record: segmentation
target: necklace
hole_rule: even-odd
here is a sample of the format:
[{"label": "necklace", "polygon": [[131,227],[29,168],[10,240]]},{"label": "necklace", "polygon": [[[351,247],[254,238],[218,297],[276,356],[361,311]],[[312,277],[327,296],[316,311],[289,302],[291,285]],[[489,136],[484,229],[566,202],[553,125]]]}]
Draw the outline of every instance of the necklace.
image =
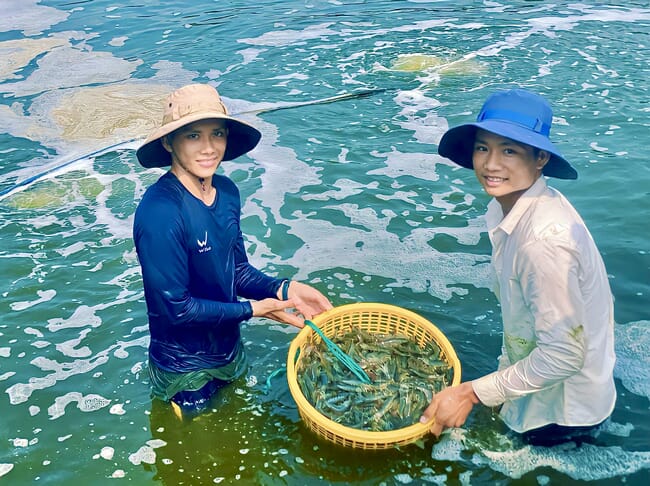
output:
[{"label": "necklace", "polygon": [[199,191],[198,196],[207,206],[213,203],[215,199],[216,192],[216,188],[211,185],[206,185],[206,182],[204,178],[198,178],[200,185],[200,193]]}]

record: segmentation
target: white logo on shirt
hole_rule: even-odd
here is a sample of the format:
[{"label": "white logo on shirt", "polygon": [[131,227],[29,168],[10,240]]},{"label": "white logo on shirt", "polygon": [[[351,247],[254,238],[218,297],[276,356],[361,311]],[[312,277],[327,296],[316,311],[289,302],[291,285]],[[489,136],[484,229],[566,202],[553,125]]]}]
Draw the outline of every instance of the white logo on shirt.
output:
[{"label": "white logo on shirt", "polygon": [[199,253],[203,253],[211,250],[211,246],[207,246],[208,237],[207,230],[205,233],[204,239],[202,240],[197,239],[197,243],[199,247]]}]

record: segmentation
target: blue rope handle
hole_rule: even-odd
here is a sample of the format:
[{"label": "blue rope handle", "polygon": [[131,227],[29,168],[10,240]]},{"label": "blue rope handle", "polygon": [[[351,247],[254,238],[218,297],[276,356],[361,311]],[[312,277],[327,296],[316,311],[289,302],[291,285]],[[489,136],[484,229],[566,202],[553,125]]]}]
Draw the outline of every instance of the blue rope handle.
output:
[{"label": "blue rope handle", "polygon": [[338,360],[342,362],[349,370],[353,372],[358,379],[367,384],[372,383],[369,377],[359,364],[354,361],[351,357],[342,350],[339,346],[326,336],[318,326],[310,320],[305,319],[305,324],[312,328],[321,338],[328,348],[335,356]]},{"label": "blue rope handle", "polygon": [[272,387],[272,383],[271,382],[273,378],[284,372],[286,372],[286,364],[283,364],[281,367],[275,370],[267,377],[265,385],[263,388],[263,393],[267,395],[270,391]]}]

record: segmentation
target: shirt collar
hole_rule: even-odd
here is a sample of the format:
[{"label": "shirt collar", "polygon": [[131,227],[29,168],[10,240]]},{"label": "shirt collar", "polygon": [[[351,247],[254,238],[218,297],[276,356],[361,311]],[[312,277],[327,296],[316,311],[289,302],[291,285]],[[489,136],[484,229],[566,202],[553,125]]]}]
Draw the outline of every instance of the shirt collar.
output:
[{"label": "shirt collar", "polygon": [[486,221],[489,231],[493,232],[499,229],[510,235],[521,218],[526,212],[536,198],[543,194],[547,188],[546,180],[544,176],[540,176],[530,188],[524,192],[507,215],[503,218],[503,212],[500,205],[497,200],[493,198],[488,205],[488,209],[486,215]]}]

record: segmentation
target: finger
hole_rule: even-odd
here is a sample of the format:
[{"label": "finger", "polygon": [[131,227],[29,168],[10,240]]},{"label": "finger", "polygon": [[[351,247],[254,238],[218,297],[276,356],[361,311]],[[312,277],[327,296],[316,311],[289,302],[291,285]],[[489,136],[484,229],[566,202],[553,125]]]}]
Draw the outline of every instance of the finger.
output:
[{"label": "finger", "polygon": [[287,299],[289,300],[283,301],[278,301],[278,308],[281,309],[294,308],[295,306],[294,300],[291,298]]},{"label": "finger", "polygon": [[437,410],[437,402],[434,397],[434,399],[430,404],[424,411],[421,416],[420,421],[422,423],[426,423],[428,422],[434,417]]},{"label": "finger", "polygon": [[300,318],[294,314],[283,312],[283,321],[288,324],[298,328],[301,329],[304,327],[304,320]]},{"label": "finger", "polygon": [[318,313],[309,305],[303,302],[301,303],[296,304],[296,307],[297,311],[305,317],[305,319],[312,320]]},{"label": "finger", "polygon": [[329,310],[333,308],[333,306],[331,302],[323,295],[321,295],[321,300],[320,304],[321,308],[325,310]]},{"label": "finger", "polygon": [[319,313],[333,308],[333,306],[329,300],[324,296],[322,294],[317,297],[314,303],[314,307],[318,309]]},{"label": "finger", "polygon": [[436,422],[431,426],[430,431],[431,433],[437,437],[439,437],[441,434],[443,430],[443,426]]}]

